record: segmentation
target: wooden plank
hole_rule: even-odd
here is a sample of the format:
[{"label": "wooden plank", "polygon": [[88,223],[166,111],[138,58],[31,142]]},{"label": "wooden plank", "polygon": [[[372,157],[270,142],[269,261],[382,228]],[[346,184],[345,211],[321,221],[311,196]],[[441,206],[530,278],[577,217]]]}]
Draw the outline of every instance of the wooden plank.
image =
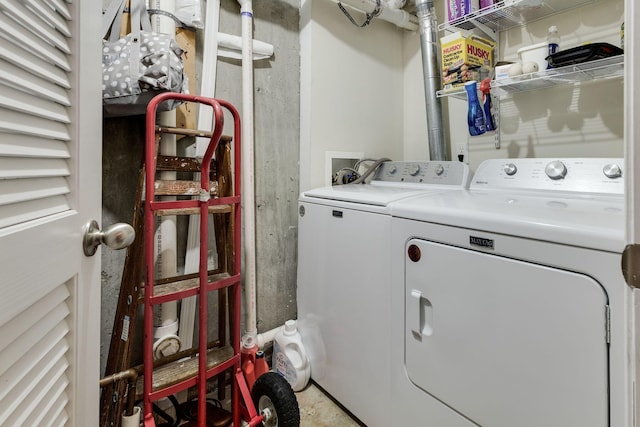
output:
[{"label": "wooden plank", "polygon": [[[200,208],[183,208],[181,209],[160,209],[154,212],[156,216],[185,215],[200,215]],[[230,213],[232,210],[231,205],[218,205],[214,206],[209,206],[209,213],[213,214]]]},{"label": "wooden plank", "polygon": [[[182,359],[162,366],[154,369],[152,384],[152,389],[154,392],[174,385],[180,382],[197,376],[198,372],[198,356],[186,360]],[[225,347],[215,348],[208,350],[207,355],[207,369],[210,369],[230,359],[233,355],[233,349],[230,345]],[[143,388],[143,376],[139,376],[136,387],[136,395],[142,398]]]},{"label": "wooden plank", "polygon": [[[199,278],[197,273],[191,275],[187,278],[180,278],[184,276],[177,277],[170,281],[166,281],[155,285],[153,291],[155,296],[161,296],[191,289],[199,288]],[[228,273],[220,273],[209,275],[208,278],[209,283],[224,279],[231,277]],[[140,294],[140,300],[144,301],[144,290]]]},{"label": "wooden plank", "polygon": [[162,126],[156,126],[156,132],[159,133],[172,134],[190,136],[194,136],[207,138],[211,138],[212,134],[211,130],[186,129],[174,127]]},{"label": "wooden plank", "polygon": [[[156,196],[199,196],[201,188],[200,182],[196,181],[176,180],[156,180],[154,184]],[[217,189],[218,185],[217,181],[210,181],[210,194],[214,196],[217,195]]]},{"label": "wooden plank", "polygon": [[122,38],[131,32],[131,24],[130,20],[131,16],[129,11],[130,9],[130,0],[126,0],[125,8],[121,16],[121,24],[119,37]]},{"label": "wooden plank", "polygon": [[[190,94],[197,94],[196,75],[196,33],[182,28],[176,28],[176,34],[175,39],[178,44],[185,52],[183,57],[184,73],[187,77],[188,81],[188,89]],[[182,128],[193,129],[197,129],[196,118],[197,109],[195,104],[191,103],[182,103],[176,110],[176,126]]]},{"label": "wooden plank", "polygon": [[158,155],[156,161],[156,169],[160,171],[168,171],[191,172],[200,172],[201,163],[198,159],[191,157],[170,156],[162,155]]},{"label": "wooden plank", "polygon": [[[201,163],[200,159],[189,157],[174,156],[158,155],[156,161],[156,170],[161,171],[190,172],[191,173],[200,172],[201,168]],[[217,166],[213,159],[210,166],[211,176],[217,176]]]},{"label": "wooden plank", "polygon": [[[230,205],[229,213],[213,216],[218,260],[218,269],[233,274],[234,270],[234,242],[233,238],[234,224],[233,210]],[[233,196],[234,192],[233,187],[232,156],[231,139],[220,142],[216,150],[215,159],[217,163],[218,178],[218,191],[221,197]],[[229,288],[218,291],[218,339],[225,344],[227,337],[227,326],[233,331],[234,306],[229,303]],[[225,400],[225,376],[221,374],[218,378],[218,400]]]},{"label": "wooden plank", "polygon": [[[233,272],[234,266],[234,247],[233,249],[234,222],[231,213],[233,211],[230,206],[229,215],[218,215],[214,216],[214,225],[216,232],[216,246],[218,249],[218,267],[223,271]],[[225,143],[219,145],[216,154],[218,177],[218,191],[219,197],[224,197],[233,196],[234,192],[233,185],[232,156],[231,141],[225,141]]]},{"label": "wooden plank", "polygon": [[[139,302],[138,296],[143,283],[144,261],[144,248],[142,208],[142,197],[144,185],[144,167],[141,167],[138,182],[132,225],[136,233],[135,241],[127,249],[114,321],[105,372],[105,377],[131,368],[131,362]],[[121,381],[106,386],[102,389],[101,400],[101,426],[112,426],[119,427],[126,400],[127,386],[126,381]]]}]

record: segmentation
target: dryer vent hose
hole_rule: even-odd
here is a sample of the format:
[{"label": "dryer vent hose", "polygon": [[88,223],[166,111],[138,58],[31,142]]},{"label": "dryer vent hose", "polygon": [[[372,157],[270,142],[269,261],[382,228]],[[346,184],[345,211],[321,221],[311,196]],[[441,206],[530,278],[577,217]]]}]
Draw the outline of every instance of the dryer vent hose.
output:
[{"label": "dryer vent hose", "polygon": [[367,178],[373,174],[378,168],[381,164],[387,161],[388,161],[392,160],[388,158],[382,158],[375,160],[375,162],[358,178],[351,183],[355,184],[362,184],[366,182]]}]

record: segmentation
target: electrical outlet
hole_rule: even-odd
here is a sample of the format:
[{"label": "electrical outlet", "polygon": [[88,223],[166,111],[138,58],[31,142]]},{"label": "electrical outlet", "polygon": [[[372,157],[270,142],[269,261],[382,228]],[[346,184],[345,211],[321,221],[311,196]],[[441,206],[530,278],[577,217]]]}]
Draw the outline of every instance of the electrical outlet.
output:
[{"label": "electrical outlet", "polygon": [[467,157],[468,152],[466,143],[459,143],[457,144],[456,145],[456,156],[459,161],[464,162],[468,162]]}]

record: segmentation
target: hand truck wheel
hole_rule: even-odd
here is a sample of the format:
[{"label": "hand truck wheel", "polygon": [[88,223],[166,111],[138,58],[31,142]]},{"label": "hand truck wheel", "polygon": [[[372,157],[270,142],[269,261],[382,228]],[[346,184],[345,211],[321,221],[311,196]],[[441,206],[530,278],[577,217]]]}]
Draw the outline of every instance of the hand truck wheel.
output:
[{"label": "hand truck wheel", "polygon": [[300,423],[300,417],[299,408],[296,397],[289,383],[278,373],[272,371],[265,373],[258,378],[254,384],[251,393],[256,410],[259,414],[263,415],[264,419],[262,426],[267,427],[299,427]]}]

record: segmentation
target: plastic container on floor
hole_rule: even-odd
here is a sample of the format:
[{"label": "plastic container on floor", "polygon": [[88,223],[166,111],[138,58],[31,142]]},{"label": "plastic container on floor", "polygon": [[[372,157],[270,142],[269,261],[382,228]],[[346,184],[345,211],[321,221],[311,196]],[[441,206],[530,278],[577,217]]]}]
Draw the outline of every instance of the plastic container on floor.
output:
[{"label": "plastic container on floor", "polygon": [[297,322],[294,320],[288,320],[280,331],[274,336],[273,369],[284,377],[289,383],[294,391],[299,391],[303,389],[309,381],[310,375],[310,363],[303,345],[302,338],[297,328]]}]

